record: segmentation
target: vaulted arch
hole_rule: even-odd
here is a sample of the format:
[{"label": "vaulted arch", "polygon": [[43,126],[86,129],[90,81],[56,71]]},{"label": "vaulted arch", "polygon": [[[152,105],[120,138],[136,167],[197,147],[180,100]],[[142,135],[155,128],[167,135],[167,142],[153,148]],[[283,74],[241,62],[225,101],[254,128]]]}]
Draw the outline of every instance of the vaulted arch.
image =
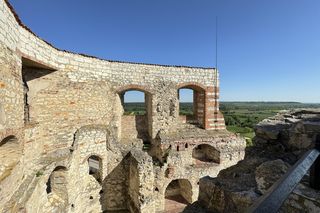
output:
[{"label": "vaulted arch", "polygon": [[175,179],[170,182],[167,186],[165,190],[165,209],[164,207],[165,212],[179,212],[183,210],[187,205],[192,203],[192,185],[189,180],[185,179]]},{"label": "vaulted arch", "polygon": [[102,163],[102,158],[97,155],[92,155],[87,158],[88,166],[88,174],[91,175],[100,183],[102,182],[102,168],[103,170]]},{"label": "vaulted arch", "polygon": [[[63,166],[57,166],[51,173],[47,181],[46,186],[46,190],[48,198],[52,197],[55,201],[61,203],[65,207],[68,203],[68,195],[67,186],[68,182],[67,173],[67,168]],[[60,199],[54,199],[57,195]]]},{"label": "vaulted arch", "polygon": [[135,90],[146,93],[151,95],[152,93],[151,89],[148,88],[148,87],[140,85],[134,84],[130,84],[128,85],[122,86],[117,88],[116,91],[116,93],[120,94],[126,92],[126,91]]},{"label": "vaulted arch", "polygon": [[194,163],[197,164],[210,163],[214,163],[219,164],[220,162],[220,153],[217,149],[210,145],[206,144],[200,144],[195,147],[194,148],[192,152],[192,156],[194,159]]},{"label": "vaulted arch", "polygon": [[208,88],[207,87],[199,83],[195,82],[184,82],[186,83],[181,83],[177,85],[177,89],[186,88],[192,89],[198,91],[204,91]]},{"label": "vaulted arch", "polygon": [[145,87],[140,85],[130,84],[116,89],[116,91],[119,96],[121,103],[122,108],[124,112],[121,119],[121,131],[119,135],[121,135],[121,139],[125,140],[140,139],[145,143],[149,143],[152,130],[152,94],[151,90]]},{"label": "vaulted arch", "polygon": [[186,82],[188,83],[179,84],[177,87],[177,91],[179,102],[179,110],[180,118],[183,122],[188,123],[194,124],[204,128],[205,120],[205,95],[206,87],[198,83]]}]

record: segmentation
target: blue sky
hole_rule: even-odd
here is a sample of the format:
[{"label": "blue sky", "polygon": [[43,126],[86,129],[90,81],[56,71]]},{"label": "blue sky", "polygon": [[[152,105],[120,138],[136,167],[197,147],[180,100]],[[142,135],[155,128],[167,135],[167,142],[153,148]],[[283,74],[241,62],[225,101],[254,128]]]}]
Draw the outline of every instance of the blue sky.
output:
[{"label": "blue sky", "polygon": [[[215,67],[215,17],[218,16],[219,41],[218,48],[219,66],[221,81],[221,101],[285,101],[320,102],[320,0],[270,0],[266,1],[258,0],[107,0],[103,1],[93,0],[57,0],[53,1],[35,0],[30,1],[10,0],[23,22],[28,26],[38,35],[59,48],[88,54],[107,59],[164,64]],[[186,91],[184,101],[191,100],[191,94]]]}]

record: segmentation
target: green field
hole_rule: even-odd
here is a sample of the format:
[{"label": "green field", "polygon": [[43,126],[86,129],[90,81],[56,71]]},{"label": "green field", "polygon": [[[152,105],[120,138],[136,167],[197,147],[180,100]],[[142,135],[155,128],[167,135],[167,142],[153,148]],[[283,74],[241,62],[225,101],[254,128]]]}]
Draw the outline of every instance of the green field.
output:
[{"label": "green field", "polygon": [[224,115],[226,124],[229,131],[241,134],[242,136],[246,138],[248,145],[252,145],[252,139],[255,135],[253,129],[255,125],[264,119],[275,115],[282,110],[286,110],[298,108],[316,108],[320,107],[320,104],[307,104],[295,102],[222,102],[220,105],[220,110]]},{"label": "green field", "polygon": [[127,115],[144,115],[146,112],[144,103],[138,102],[134,103],[124,103],[124,114]]},{"label": "green field", "polygon": [[[281,110],[285,110],[299,108],[320,108],[320,104],[307,104],[295,102],[220,102],[220,110],[224,115],[226,124],[229,131],[241,134],[241,135],[247,139],[248,146],[250,145],[254,136],[253,126],[258,123],[264,119],[273,116]],[[143,103],[125,103],[125,114],[145,114],[145,109]],[[185,115],[192,115],[193,111],[192,110],[193,106],[192,103],[180,103],[180,114]]]}]

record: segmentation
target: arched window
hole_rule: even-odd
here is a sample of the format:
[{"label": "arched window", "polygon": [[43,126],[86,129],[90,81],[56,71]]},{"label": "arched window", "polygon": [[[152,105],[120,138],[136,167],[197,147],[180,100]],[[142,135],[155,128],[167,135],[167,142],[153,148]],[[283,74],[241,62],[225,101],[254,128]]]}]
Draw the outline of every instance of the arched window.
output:
[{"label": "arched window", "polygon": [[66,167],[60,166],[59,166],[55,168],[50,175],[48,180],[46,184],[46,191],[48,195],[54,194],[58,196],[63,200],[65,201],[68,199],[67,184],[67,171]]},{"label": "arched window", "polygon": [[130,91],[126,91],[121,94],[121,99],[124,110],[124,115],[145,115],[146,113],[145,93],[141,91],[135,90],[128,90]]},{"label": "arched window", "polygon": [[63,196],[64,193],[66,193],[66,186],[67,182],[66,177],[66,171],[67,171],[66,167],[60,166],[59,166],[55,168],[50,175],[48,180],[46,184],[46,188],[47,194],[55,193]]},{"label": "arched window", "polygon": [[208,163],[215,163],[219,164],[220,162],[220,152],[212,146],[211,146],[207,144],[200,144],[193,149],[192,156],[195,160],[195,164]]},{"label": "arched window", "polygon": [[[170,182],[167,187],[165,191],[165,212],[169,211],[180,212],[189,204],[192,203],[192,186],[190,182],[186,179],[178,179]],[[172,209],[172,206],[176,207],[174,208],[176,209]]]},{"label": "arched window", "polygon": [[152,124],[151,120],[152,110],[152,97],[150,93],[137,86],[133,86],[131,87],[127,87],[120,91],[118,94],[120,98],[123,109],[123,113],[121,121],[121,131],[120,135],[122,140],[142,139],[145,144],[149,144],[151,132],[152,132]]},{"label": "arched window", "polygon": [[193,124],[198,126],[203,127],[204,123],[205,97],[205,90],[202,88],[198,86],[190,84],[191,85],[183,85],[178,89],[179,109],[180,120],[185,123]]},{"label": "arched window", "polygon": [[102,159],[100,157],[93,155],[88,158],[88,166],[89,168],[88,173],[91,175],[100,183],[102,182]]}]

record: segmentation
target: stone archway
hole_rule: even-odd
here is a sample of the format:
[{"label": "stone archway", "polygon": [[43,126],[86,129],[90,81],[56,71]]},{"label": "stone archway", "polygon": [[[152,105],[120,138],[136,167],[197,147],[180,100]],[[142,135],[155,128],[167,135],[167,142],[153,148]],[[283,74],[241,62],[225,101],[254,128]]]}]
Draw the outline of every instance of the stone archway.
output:
[{"label": "stone archway", "polygon": [[[194,83],[184,83],[177,86],[178,93],[177,91],[179,102],[179,116],[180,120],[184,123],[188,123],[196,125],[204,129],[205,125],[205,87],[202,86]],[[192,101],[189,103],[182,103],[186,100],[182,100],[184,92],[182,91],[190,91],[193,97],[192,96]]]},{"label": "stone archway", "polygon": [[171,181],[166,188],[165,193],[165,205],[164,212],[181,212],[187,205],[192,203],[192,186],[189,180],[185,179],[177,179]]},{"label": "stone archway", "polygon": [[0,171],[0,182],[11,174],[11,172],[13,169],[18,163],[22,155],[23,149],[22,151],[22,146],[16,136],[12,135],[10,135],[0,141],[0,154],[1,164],[0,166],[4,168]]},{"label": "stone archway", "polygon": [[68,202],[67,179],[67,168],[63,166],[57,166],[52,172],[49,177],[46,184],[46,190],[48,199],[51,204],[53,208],[62,210],[63,209],[67,206]]},{"label": "stone archway", "polygon": [[[121,127],[120,138],[125,141],[129,139],[129,140],[136,139],[141,139],[145,143],[149,143],[152,133],[152,93],[147,90],[141,86],[135,85],[128,85],[117,90],[117,93],[120,99],[122,108],[123,114],[121,118]],[[141,93],[145,100],[142,102],[139,100],[134,99],[127,103],[126,95],[132,92],[137,93]],[[137,110],[129,110],[137,108]]]},{"label": "stone archway", "polygon": [[99,156],[93,155],[91,155],[88,159],[88,169],[89,175],[92,175],[101,185],[102,179],[102,160]]},{"label": "stone archway", "polygon": [[212,163],[219,164],[220,162],[220,152],[212,146],[207,144],[201,144],[195,147],[194,148],[192,152],[192,156],[194,160],[194,164],[198,165],[201,164],[205,164]]}]

